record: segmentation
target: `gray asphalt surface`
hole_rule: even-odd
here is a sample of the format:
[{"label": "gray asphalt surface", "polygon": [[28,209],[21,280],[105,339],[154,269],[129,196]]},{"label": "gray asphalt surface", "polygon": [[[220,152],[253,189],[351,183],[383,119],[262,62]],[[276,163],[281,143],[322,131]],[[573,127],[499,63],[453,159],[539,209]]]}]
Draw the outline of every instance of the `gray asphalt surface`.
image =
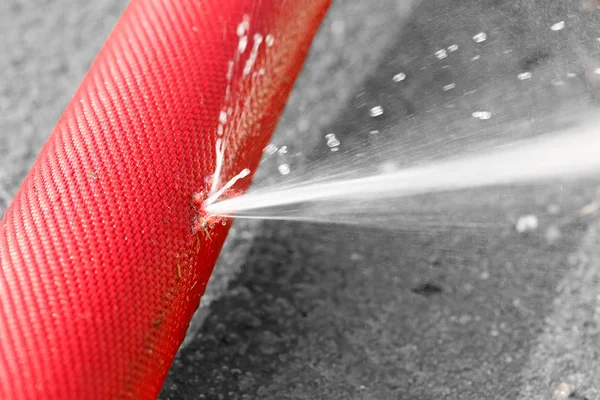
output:
[{"label": "gray asphalt surface", "polygon": [[[600,227],[595,219],[598,179],[514,188],[495,188],[444,197],[444,207],[414,210],[415,215],[431,213],[457,221],[494,220],[493,226],[475,231],[448,223],[437,229],[384,230],[279,222],[236,226],[237,237],[245,238],[241,251],[233,241],[218,268],[220,276],[197,332],[178,356],[163,390],[162,399],[493,399],[600,399]],[[537,135],[573,123],[573,114],[596,111],[594,74],[600,25],[595,2],[511,1],[416,1],[398,6],[395,1],[337,1],[324,25],[273,142],[290,147],[291,167],[301,170],[323,158],[337,156],[327,151],[322,138],[326,132],[337,132],[345,152],[362,143],[399,139],[421,143],[464,137],[469,149],[479,143]],[[0,160],[0,213],[4,210],[124,5],[119,1],[89,2],[54,0],[40,4],[12,0],[0,4]],[[516,232],[514,222],[526,213],[538,216],[539,228],[525,234]],[[275,179],[278,157],[264,161],[260,181]],[[493,118],[482,122],[471,117],[473,110],[490,110]],[[440,60],[434,53],[455,43],[459,49]],[[385,111],[381,118],[369,118],[369,108],[381,104]],[[479,32],[487,32],[487,41],[476,44],[471,37]],[[400,87],[391,77],[400,71],[408,74]],[[532,80],[519,81],[518,73],[532,72]],[[553,32],[551,25],[565,20],[565,29]],[[457,87],[446,91],[441,88],[451,82]]]}]

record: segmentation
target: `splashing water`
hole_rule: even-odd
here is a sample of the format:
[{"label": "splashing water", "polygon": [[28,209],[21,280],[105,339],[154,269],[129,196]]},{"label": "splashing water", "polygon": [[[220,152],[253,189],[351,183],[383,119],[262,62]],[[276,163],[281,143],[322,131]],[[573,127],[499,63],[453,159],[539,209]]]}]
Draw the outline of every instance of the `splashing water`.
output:
[{"label": "splashing water", "polygon": [[[600,158],[597,153],[600,148],[600,136],[597,131],[597,120],[580,127],[576,132],[569,131],[531,140],[518,142],[488,151],[449,160],[436,162],[354,179],[342,179],[259,189],[242,196],[212,203],[206,209],[207,213],[244,218],[286,219],[317,221],[336,221],[338,216],[347,218],[349,213],[365,215],[385,214],[389,217],[397,210],[390,201],[428,194],[442,193],[459,190],[502,185],[527,183],[544,180],[585,176],[600,169]],[[317,203],[321,207],[306,207]],[[344,218],[339,218],[340,222],[344,222]]]},{"label": "splashing water", "polygon": [[[359,158],[344,141],[345,132],[327,133],[324,137],[328,152],[340,156],[334,161],[305,172],[295,158],[297,149],[278,143],[267,146],[264,154],[278,157],[276,169],[279,177],[286,177],[286,183],[255,188],[241,197],[226,199],[225,192],[251,173],[246,169],[226,182],[222,182],[222,165],[228,139],[237,129],[230,123],[232,110],[238,112],[228,89],[223,109],[219,115],[219,138],[216,144],[217,160],[209,197],[205,203],[205,211],[210,214],[243,218],[284,219],[339,222],[362,221],[374,222],[420,212],[432,220],[438,217],[431,210],[423,211],[419,203],[424,195],[438,197],[441,203],[446,202],[441,194],[492,186],[531,183],[542,180],[586,175],[600,168],[599,140],[594,123],[585,123],[576,129],[527,141],[514,141],[510,144],[481,151],[478,139],[489,140],[477,131],[507,123],[508,103],[495,104],[486,97],[492,96],[489,85],[474,89],[471,81],[465,81],[453,70],[460,57],[490,62],[486,49],[497,44],[499,33],[488,29],[471,32],[466,41],[441,43],[429,48],[421,65],[416,57],[405,57],[413,66],[390,74],[398,89],[413,93],[419,75],[428,82],[428,69],[445,70],[437,90],[443,94],[443,109],[438,108],[435,113],[437,122],[448,118],[449,125],[453,123],[448,111],[469,104],[473,107],[459,118],[487,125],[461,125],[461,131],[446,138],[434,138],[436,128],[428,121],[422,122],[423,138],[431,143],[383,143],[386,122],[393,118],[394,109],[385,101],[357,99],[357,107],[364,107],[364,115],[373,121],[366,131],[381,147],[359,151],[368,157]],[[255,64],[257,52],[272,47],[276,39],[269,33],[250,32],[250,16],[245,16],[237,28],[239,43],[237,54],[232,58],[227,76],[229,82],[237,71],[242,79],[248,77]],[[514,89],[531,91],[535,82],[552,82],[553,86],[565,85],[556,71],[554,80],[535,69],[536,65],[526,59],[507,79],[504,86],[519,83]],[[582,49],[586,63],[586,79],[592,83],[600,68]],[[389,136],[399,138],[408,124],[399,125]],[[566,22],[559,20],[548,27],[553,31],[561,31]],[[322,173],[329,166],[340,168],[341,174]],[[521,123],[517,118],[507,124],[509,130]],[[460,147],[469,149],[471,153],[448,152]],[[306,134],[309,129],[299,122],[297,130]],[[412,153],[426,155],[417,164]],[[578,77],[576,73],[562,71],[563,76]],[[472,68],[485,68],[485,63],[477,62]],[[245,63],[239,60],[242,53],[248,53]],[[499,52],[509,58],[512,49]],[[374,172],[375,159],[380,167],[378,173]],[[472,205],[462,201],[461,206]],[[435,108],[436,103],[426,103]],[[412,203],[412,210],[405,206]],[[496,82],[486,78],[485,82]]]},{"label": "splashing water", "polygon": [[[235,118],[246,113],[247,99],[240,105],[237,91],[241,80],[253,79],[257,76],[265,76],[265,66],[257,64],[258,55],[262,43],[265,42],[266,48],[271,48],[275,43],[275,38],[273,34],[267,34],[265,38],[261,32],[255,32],[252,37],[252,47],[244,64],[241,57],[249,46],[249,36],[251,28],[251,16],[246,14],[238,25],[235,31],[238,38],[238,49],[229,61],[226,75],[227,85],[223,101],[223,108],[219,111],[217,132],[218,136],[215,145],[215,170],[210,180],[209,197],[205,200],[205,204],[211,204],[220,198],[227,190],[231,188],[240,180],[248,176],[251,171],[246,168],[239,172],[223,184],[223,168],[229,140],[239,127],[238,125],[241,118]],[[250,92],[247,96],[251,99],[254,93]],[[250,75],[254,69],[258,69],[251,77]],[[243,71],[238,71],[243,64]]]}]

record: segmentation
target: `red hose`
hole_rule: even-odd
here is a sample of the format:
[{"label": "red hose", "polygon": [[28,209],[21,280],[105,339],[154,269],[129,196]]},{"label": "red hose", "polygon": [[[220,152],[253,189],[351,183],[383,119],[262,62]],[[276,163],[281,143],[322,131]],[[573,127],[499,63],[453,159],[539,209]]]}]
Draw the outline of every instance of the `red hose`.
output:
[{"label": "red hose", "polygon": [[[215,170],[221,170],[218,188],[247,167],[253,173],[278,120],[314,34],[330,0],[133,0],[130,4],[62,116],[0,224],[0,399],[23,399],[156,398],[208,280],[229,227],[204,218],[199,205],[210,188]],[[226,144],[222,165],[216,165],[218,139]],[[246,190],[251,176],[239,180],[234,190]]]}]

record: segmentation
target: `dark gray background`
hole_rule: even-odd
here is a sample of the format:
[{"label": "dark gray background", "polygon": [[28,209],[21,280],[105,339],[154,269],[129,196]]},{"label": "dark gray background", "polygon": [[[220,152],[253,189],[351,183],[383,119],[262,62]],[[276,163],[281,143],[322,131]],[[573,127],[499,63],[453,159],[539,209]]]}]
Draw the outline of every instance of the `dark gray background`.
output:
[{"label": "dark gray background", "polygon": [[[534,399],[567,398],[556,391],[565,388],[574,399],[600,399],[600,322],[599,229],[589,205],[597,201],[597,179],[517,188],[497,188],[446,197],[444,210],[455,220],[473,220],[473,211],[496,223],[480,231],[448,224],[436,229],[383,230],[276,222],[236,228],[248,237],[245,256],[219,266],[219,274],[225,277],[205,311],[200,329],[176,360],[161,396],[165,399],[485,399]],[[426,0],[409,2],[356,0],[334,2],[273,141],[302,153],[291,161],[297,170],[329,156],[322,138],[326,132],[337,132],[344,146],[384,139],[368,137],[368,130],[431,141],[478,132],[481,138],[522,137],[545,133],[564,121],[559,116],[595,111],[596,82],[589,72],[595,65],[600,25],[595,2]],[[53,126],[123,8],[125,2],[52,0],[39,2],[10,0],[0,3],[0,213],[4,211]],[[514,228],[514,220],[524,214],[536,214],[541,225],[534,232],[520,235]],[[482,107],[494,112],[488,125],[476,125],[469,113]],[[264,161],[260,179],[267,181],[276,174],[277,157]],[[436,60],[434,52],[455,43],[460,49],[445,60]],[[380,119],[369,118],[367,109],[381,103],[386,111]],[[532,71],[533,79],[525,85],[515,77],[524,70]],[[390,78],[401,70],[408,74],[401,87]],[[478,46],[471,36],[484,30],[489,38]],[[566,28],[558,35],[548,27],[563,19]],[[439,88],[452,81],[456,89],[445,92]],[[479,53],[481,64],[471,61]],[[470,200],[476,195],[478,207]]]}]

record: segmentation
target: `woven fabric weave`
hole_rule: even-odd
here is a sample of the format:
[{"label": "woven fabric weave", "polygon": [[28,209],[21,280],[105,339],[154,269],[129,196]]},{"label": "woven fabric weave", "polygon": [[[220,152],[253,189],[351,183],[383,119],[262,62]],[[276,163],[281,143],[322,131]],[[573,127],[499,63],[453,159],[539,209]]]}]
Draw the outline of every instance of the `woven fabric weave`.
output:
[{"label": "woven fabric weave", "polygon": [[[203,226],[195,196],[210,191],[215,171],[220,170],[219,187],[247,167],[253,173],[275,127],[314,34],[330,0],[134,0],[130,4],[59,121],[0,224],[0,399],[156,398],[202,293],[228,231],[228,225]],[[235,190],[246,190],[250,176],[237,181]]]}]

